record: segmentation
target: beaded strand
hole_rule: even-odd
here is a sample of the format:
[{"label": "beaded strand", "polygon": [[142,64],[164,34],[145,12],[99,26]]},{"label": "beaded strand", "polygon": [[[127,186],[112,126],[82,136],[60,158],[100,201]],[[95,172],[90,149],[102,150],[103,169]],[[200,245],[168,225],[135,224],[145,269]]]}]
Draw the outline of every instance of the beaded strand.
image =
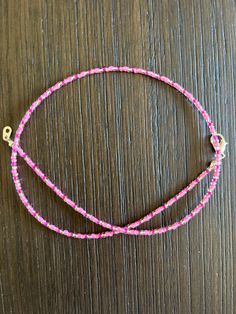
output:
[{"label": "beaded strand", "polygon": [[[159,74],[139,68],[132,68],[125,66],[121,67],[109,66],[111,67],[96,68],[73,75],[57,83],[40,96],[28,109],[22,119],[15,134],[14,142],[10,139],[11,127],[5,127],[3,133],[3,139],[9,143],[12,148],[11,163],[12,170],[11,171],[16,190],[22,202],[30,214],[38,220],[41,224],[57,233],[70,237],[82,239],[96,239],[106,237],[110,237],[116,234],[140,235],[147,236],[164,233],[168,231],[174,230],[185,224],[200,212],[209,200],[213,193],[220,175],[221,163],[221,159],[224,158],[224,152],[226,143],[222,135],[217,133],[213,124],[208,114],[197,100],[187,91],[177,83],[172,81],[168,78]],[[125,72],[145,75],[166,83],[184,95],[197,109],[203,117],[209,128],[211,135],[211,142],[215,151],[215,158],[211,163],[209,167],[205,170],[194,180],[181,191],[166,202],[148,214],[137,220],[123,227],[114,225],[104,221],[87,212],[86,210],[78,206],[49,179],[22,149],[20,145],[20,139],[25,126],[34,111],[38,108],[41,103],[53,93],[71,82],[89,75],[103,73],[105,72]],[[33,208],[23,191],[19,177],[17,162],[17,156],[20,156],[26,163],[52,191],[77,212],[87,219],[98,225],[99,225],[109,230],[104,232],[87,234],[81,233],[75,233],[71,231],[62,229],[55,225],[48,222]],[[147,229],[139,230],[135,229],[140,226],[165,210],[187,194],[190,191],[204,178],[212,172],[214,171],[209,187],[199,204],[188,214],[179,221],[167,226],[149,230]]]}]

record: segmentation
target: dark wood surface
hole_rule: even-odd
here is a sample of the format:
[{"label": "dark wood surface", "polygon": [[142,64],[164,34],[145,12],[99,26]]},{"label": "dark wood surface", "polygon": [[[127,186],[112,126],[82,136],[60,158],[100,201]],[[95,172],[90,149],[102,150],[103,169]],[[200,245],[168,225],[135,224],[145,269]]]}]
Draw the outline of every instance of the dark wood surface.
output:
[{"label": "dark wood surface", "polygon": [[[141,67],[161,73],[178,82],[197,97],[211,116],[217,128],[229,142],[218,187],[204,211],[187,225],[174,232],[154,237],[139,237],[120,236],[96,241],[68,239],[44,228],[27,213],[16,194],[10,174],[10,150],[6,143],[0,143],[1,204],[0,209],[1,218],[0,257],[1,267],[0,314],[65,313],[236,313],[236,261],[235,132],[235,109],[236,5],[234,0],[130,1],[27,1],[0,0],[0,7],[0,126],[11,125],[15,131],[27,107],[49,86],[71,74],[94,67],[108,65],[125,65]],[[22,137],[22,146],[47,175],[76,201],[103,219],[119,224],[125,224],[147,213],[176,193],[197,176],[209,163],[213,155],[206,124],[189,102],[169,87],[151,79],[130,74],[111,73],[86,78],[67,87],[52,96],[33,116]],[[100,228],[82,219],[48,190],[20,159],[19,169],[24,189],[34,206],[51,221],[66,228],[83,232],[100,231]],[[148,228],[176,221],[198,204],[209,183],[209,177],[186,197],[162,215],[144,226]]]}]

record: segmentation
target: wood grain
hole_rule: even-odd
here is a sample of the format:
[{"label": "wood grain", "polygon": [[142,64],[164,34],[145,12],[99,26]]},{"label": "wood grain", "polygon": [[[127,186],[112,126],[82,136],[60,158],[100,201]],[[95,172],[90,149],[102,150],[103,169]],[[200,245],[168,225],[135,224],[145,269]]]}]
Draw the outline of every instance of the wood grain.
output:
[{"label": "wood grain", "polygon": [[[61,1],[0,0],[0,110],[0,127],[10,124],[15,130],[28,106],[47,88],[70,74],[94,67],[108,65],[125,65],[143,67],[163,74],[178,82],[199,99],[229,143],[219,184],[213,197],[202,213],[188,225],[174,232],[157,237],[143,238],[120,236],[99,241],[82,241],[64,238],[45,229],[29,216],[15,192],[10,173],[10,150],[2,141],[0,148],[1,199],[0,278],[0,312],[4,314],[61,313],[217,313],[230,314],[236,312],[236,261],[235,132],[235,107],[236,3],[232,0],[204,0],[197,1],[181,0]],[[22,146],[47,174],[52,179],[77,202],[100,217],[117,224],[125,224],[151,210],[176,193],[199,174],[209,163],[213,156],[208,130],[203,120],[184,98],[169,87],[148,78],[126,74],[112,73],[86,78],[67,87],[50,97],[33,116],[22,138]],[[20,172],[25,192],[37,209],[56,224],[82,232],[102,230],[77,215],[54,196],[20,160]],[[198,203],[209,182],[208,178],[184,199],[145,227],[161,226],[179,219]]]}]

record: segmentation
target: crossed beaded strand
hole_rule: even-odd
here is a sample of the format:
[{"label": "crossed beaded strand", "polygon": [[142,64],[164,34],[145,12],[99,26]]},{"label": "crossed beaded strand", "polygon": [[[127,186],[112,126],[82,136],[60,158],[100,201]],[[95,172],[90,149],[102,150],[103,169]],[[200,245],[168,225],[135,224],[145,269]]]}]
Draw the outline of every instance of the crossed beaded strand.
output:
[{"label": "crossed beaded strand", "polygon": [[[16,189],[22,202],[30,214],[38,220],[41,224],[54,231],[69,237],[94,239],[112,236],[121,233],[132,235],[151,235],[164,233],[168,231],[176,229],[185,224],[196,215],[197,215],[206,204],[212,195],[217,183],[220,174],[220,170],[222,155],[225,148],[221,144],[213,124],[208,114],[193,96],[177,83],[172,81],[166,77],[140,68],[116,67],[109,67],[97,68],[79,73],[69,77],[51,87],[34,102],[27,111],[20,123],[15,135],[14,141],[8,140],[9,144],[12,148],[11,164],[12,168],[12,174]],[[194,180],[190,184],[164,204],[154,210],[140,219],[124,227],[116,226],[99,219],[82,208],[78,206],[57,187],[39,168],[22,149],[20,145],[20,138],[25,126],[32,114],[41,103],[53,93],[64,86],[74,81],[89,75],[115,71],[132,73],[145,75],[159,80],[169,85],[177,90],[192,102],[205,120],[212,135],[211,140],[213,146],[215,150],[215,158],[209,167],[205,170]],[[75,233],[71,231],[64,230],[48,222],[33,208],[23,191],[21,185],[18,172],[17,159],[18,155],[23,158],[30,167],[46,184],[52,190],[65,202],[76,211],[89,220],[109,230],[104,232],[87,234],[79,233]],[[139,230],[135,229],[166,209],[189,192],[205,177],[214,169],[214,173],[209,188],[198,205],[188,214],[179,221],[167,226],[150,230]]]}]

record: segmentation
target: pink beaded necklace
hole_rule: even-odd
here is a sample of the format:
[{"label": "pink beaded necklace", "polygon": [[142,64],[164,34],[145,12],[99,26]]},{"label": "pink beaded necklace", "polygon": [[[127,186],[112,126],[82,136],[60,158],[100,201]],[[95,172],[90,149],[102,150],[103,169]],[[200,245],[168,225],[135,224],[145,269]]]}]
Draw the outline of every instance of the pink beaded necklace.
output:
[{"label": "pink beaded necklace", "polygon": [[[197,100],[187,91],[177,83],[172,81],[168,78],[159,74],[139,68],[132,68],[125,66],[120,67],[110,66],[109,67],[97,68],[86,71],[70,76],[51,87],[38,98],[29,108],[22,119],[15,134],[14,140],[11,140],[12,129],[7,125],[3,130],[3,140],[7,142],[12,149],[11,160],[11,171],[16,190],[22,202],[30,214],[38,220],[44,226],[60,234],[70,237],[82,239],[94,239],[110,237],[116,234],[140,235],[147,236],[164,233],[168,231],[174,230],[185,224],[201,211],[212,195],[220,175],[221,164],[221,160],[225,157],[224,152],[227,143],[222,135],[217,133],[213,124],[208,114]],[[20,139],[25,126],[32,114],[41,103],[53,93],[71,82],[89,75],[103,73],[105,72],[125,72],[145,75],[161,81],[169,85],[177,90],[185,96],[197,109],[201,113],[209,128],[211,135],[211,142],[215,151],[215,157],[210,164],[200,175],[181,191],[170,199],[165,203],[140,219],[123,227],[110,224],[96,217],[77,205],[56,186],[39,168],[23,150],[20,145]],[[18,154],[27,164],[41,179],[53,191],[65,202],[77,212],[94,223],[103,227],[108,230],[103,232],[90,234],[76,233],[68,230],[64,230],[55,225],[48,222],[33,208],[23,191],[21,185],[18,172],[17,159]],[[148,229],[138,230],[137,227],[150,220],[155,216],[165,210],[188,193],[205,177],[212,172],[213,170],[213,176],[211,180],[209,188],[198,205],[188,214],[180,220],[170,225],[150,230]]]}]

